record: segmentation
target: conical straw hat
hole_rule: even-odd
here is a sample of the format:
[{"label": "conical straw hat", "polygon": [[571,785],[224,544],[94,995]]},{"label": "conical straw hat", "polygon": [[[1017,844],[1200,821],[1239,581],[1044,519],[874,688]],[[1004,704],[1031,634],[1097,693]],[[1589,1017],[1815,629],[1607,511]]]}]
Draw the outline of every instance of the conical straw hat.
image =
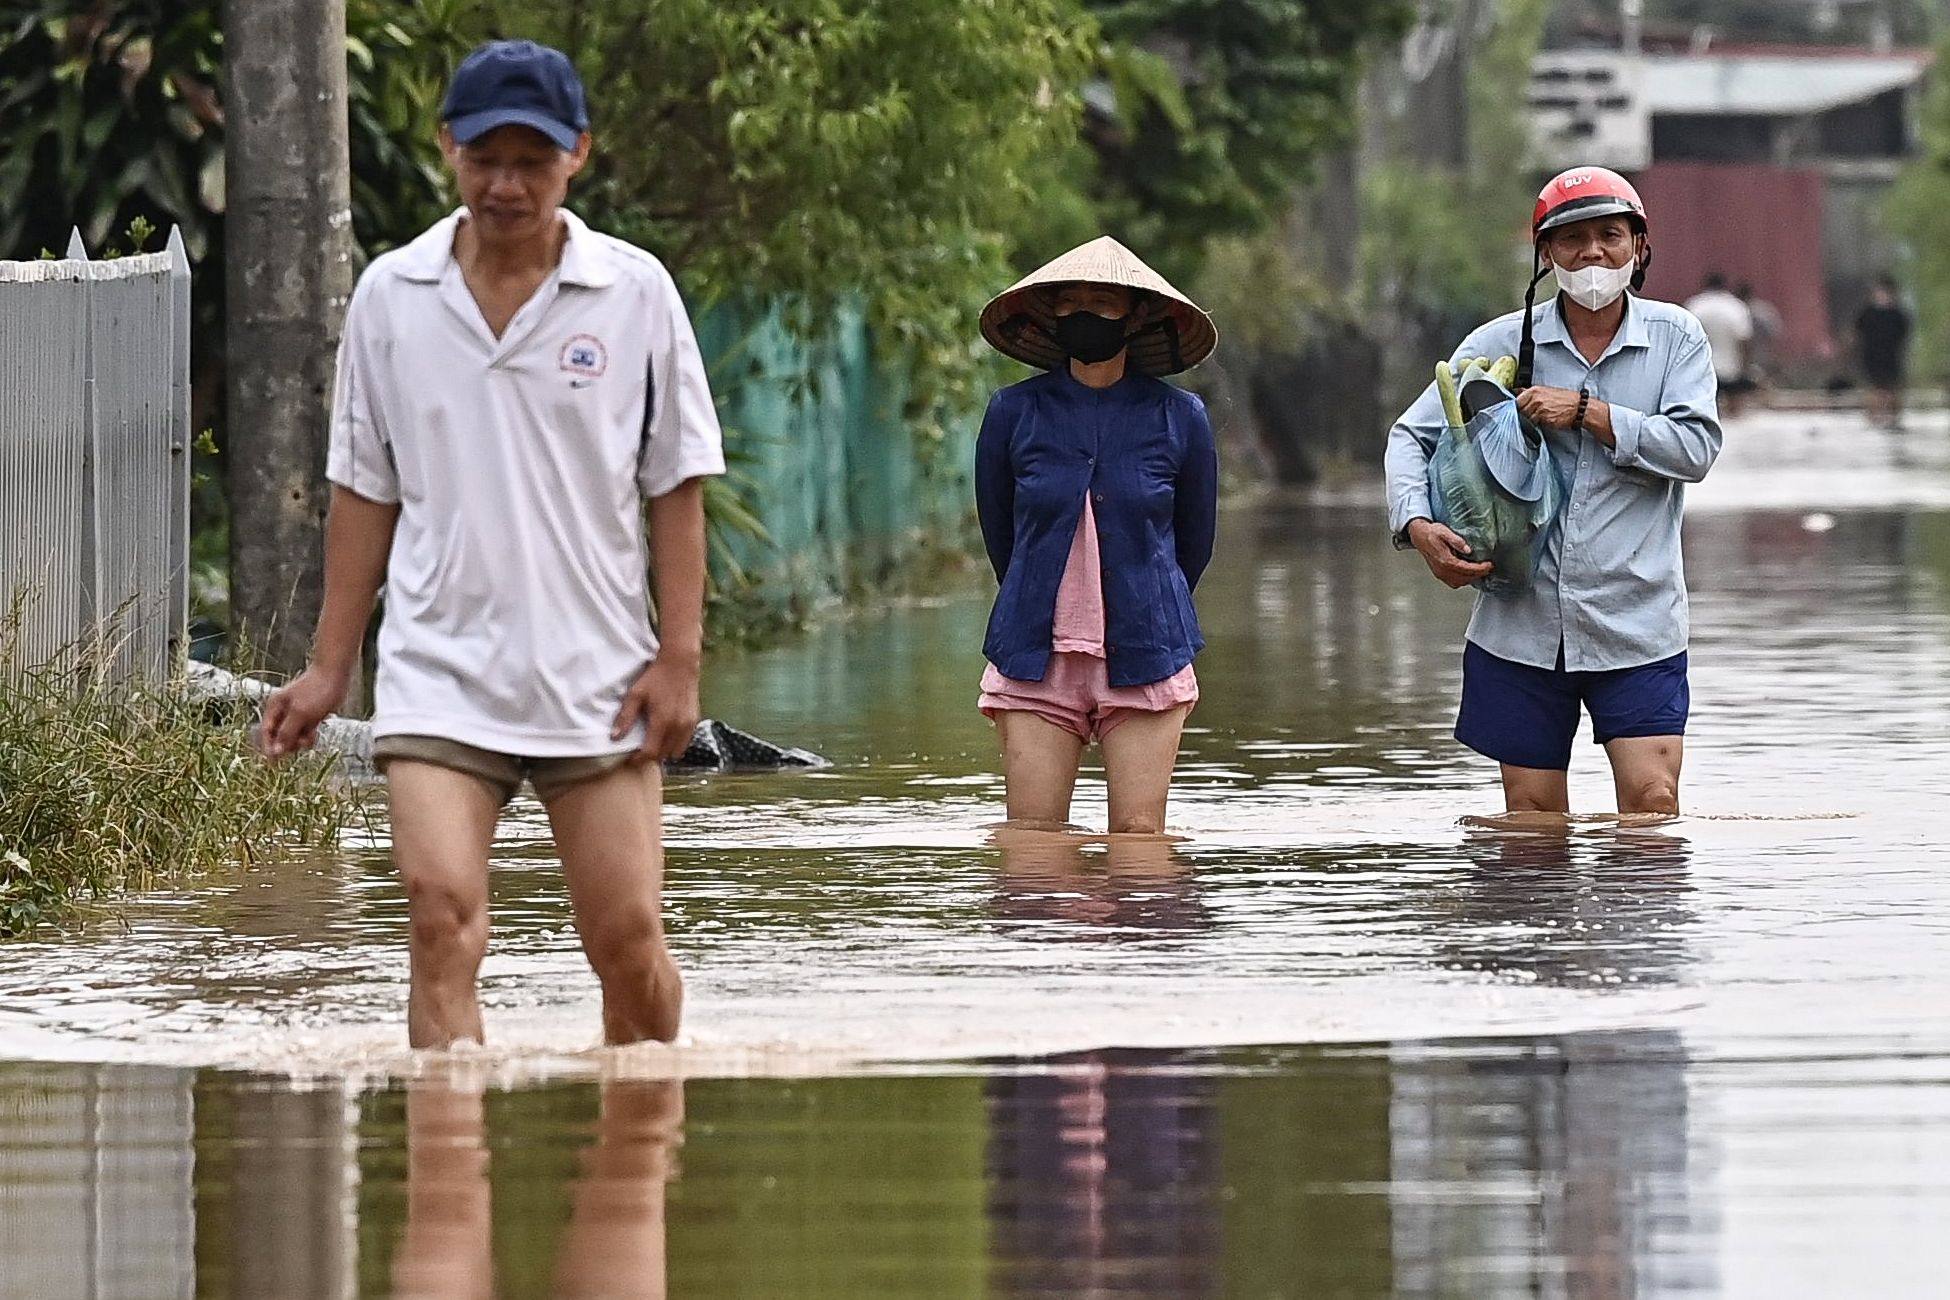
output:
[{"label": "conical straw hat", "polygon": [[993,299],[982,312],[980,323],[984,338],[1001,353],[1030,365],[1051,370],[1064,364],[1067,358],[1052,338],[1051,286],[1078,282],[1132,287],[1158,295],[1165,307],[1168,324],[1147,330],[1129,343],[1128,364],[1141,373],[1157,376],[1170,375],[1197,365],[1214,351],[1218,335],[1209,315],[1115,239],[1106,235],[1059,256]]}]

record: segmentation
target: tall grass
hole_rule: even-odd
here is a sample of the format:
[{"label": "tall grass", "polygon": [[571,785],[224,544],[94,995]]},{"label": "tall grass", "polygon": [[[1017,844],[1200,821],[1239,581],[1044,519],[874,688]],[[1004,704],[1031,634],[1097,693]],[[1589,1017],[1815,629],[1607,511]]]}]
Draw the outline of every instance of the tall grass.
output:
[{"label": "tall grass", "polygon": [[78,907],[155,884],[252,862],[276,851],[334,842],[346,809],[346,798],[332,786],[329,761],[310,757],[273,768],[249,748],[253,711],[188,699],[173,689],[113,684],[99,666],[113,660],[102,640],[71,649],[36,667],[20,667],[16,620],[0,610],[0,939],[73,914]]}]

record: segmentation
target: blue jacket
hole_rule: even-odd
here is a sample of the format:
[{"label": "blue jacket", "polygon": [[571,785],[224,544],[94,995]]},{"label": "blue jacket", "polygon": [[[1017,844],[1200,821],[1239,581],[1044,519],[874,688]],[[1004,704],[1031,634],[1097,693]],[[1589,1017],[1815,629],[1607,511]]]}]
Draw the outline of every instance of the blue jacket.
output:
[{"label": "blue jacket", "polygon": [[1040,682],[1051,657],[1055,601],[1083,509],[1084,493],[1092,492],[1102,562],[1109,681],[1116,687],[1164,681],[1189,664],[1204,644],[1190,595],[1212,555],[1216,522],[1218,473],[1214,439],[1202,400],[1159,379],[1132,374],[1108,389],[1091,389],[1062,369],[1039,375],[995,393],[983,420],[976,451],[976,497],[985,544],[1000,585],[983,651],[1003,676]]}]

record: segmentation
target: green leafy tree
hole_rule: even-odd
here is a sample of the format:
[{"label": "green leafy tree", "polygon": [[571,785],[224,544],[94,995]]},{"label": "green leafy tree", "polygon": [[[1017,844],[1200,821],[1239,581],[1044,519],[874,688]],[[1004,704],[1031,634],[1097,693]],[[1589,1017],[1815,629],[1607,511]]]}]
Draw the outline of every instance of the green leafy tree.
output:
[{"label": "green leafy tree", "polygon": [[449,73],[471,44],[469,0],[415,0],[411,3],[386,3],[381,0],[348,0],[348,108],[354,235],[368,257],[407,242],[449,210],[454,199],[436,137],[439,110]]},{"label": "green leafy tree", "polygon": [[[222,113],[219,90],[222,43],[216,0],[0,0],[0,136],[9,146],[0,156],[0,256],[28,256],[65,247],[70,229],[78,227],[92,249],[139,217],[164,230],[177,225],[205,280],[218,269],[224,195]],[[349,0],[355,224],[367,248],[384,247],[416,228],[442,201],[439,160],[431,133],[440,82],[465,39],[457,25],[460,0]],[[198,289],[221,299],[220,285],[205,282]]]},{"label": "green leafy tree", "polygon": [[[349,1],[348,30],[354,229],[368,255],[411,239],[454,200],[435,144],[439,100],[454,63],[476,41],[495,34],[535,36],[568,49],[590,84],[602,147],[575,200],[598,224],[662,253],[699,308],[724,303],[756,313],[782,299],[809,335],[839,306],[867,310],[922,427],[938,429],[970,403],[984,357],[969,328],[975,305],[1008,276],[1011,227],[1036,200],[1026,187],[1034,157],[1074,136],[1078,84],[1093,42],[1071,0],[930,1],[907,4],[670,0],[655,6],[604,0],[546,8],[483,0]],[[221,427],[223,143],[218,74],[222,53],[216,1],[102,0],[82,6],[0,0],[7,36],[0,44],[0,131],[16,143],[0,167],[0,251],[26,255],[61,246],[77,223],[93,245],[137,218],[182,226],[197,257],[198,420]],[[735,582],[726,533],[757,534],[748,499],[714,484],[714,553]],[[206,485],[198,497],[204,522],[221,519],[222,499]]]},{"label": "green leafy tree", "polygon": [[1246,235],[1265,229],[1287,213],[1295,190],[1322,154],[1348,143],[1355,119],[1352,104],[1365,52],[1404,33],[1415,14],[1415,0],[1089,0],[1107,42],[1101,54],[1099,90],[1085,131],[1098,164],[1088,186],[1102,220],[1145,251],[1169,275],[1192,278],[1212,237]]},{"label": "green leafy tree", "polygon": [[1362,180],[1362,311],[1418,324],[1439,336],[1459,336],[1480,321],[1519,306],[1528,261],[1526,227],[1540,177],[1527,165],[1528,121],[1524,106],[1531,63],[1538,49],[1550,0],[1500,0],[1469,47],[1463,156],[1451,168],[1435,169],[1425,162],[1400,160],[1372,166]]},{"label": "green leafy tree", "polygon": [[[23,258],[64,250],[74,228],[97,255],[138,220],[161,232],[180,227],[193,263],[195,421],[222,433],[224,145],[220,79],[222,48],[218,0],[102,0],[79,4],[48,0],[0,0],[0,140],[0,256]],[[350,0],[348,11],[355,230],[364,249],[376,252],[416,233],[445,200],[432,123],[441,79],[467,39],[456,25],[460,0]],[[199,520],[222,518],[222,495],[207,488],[198,491]]]},{"label": "green leafy tree", "polygon": [[1091,52],[1090,28],[1068,0],[901,0],[667,0],[649,7],[627,0],[574,0],[552,8],[495,0],[482,33],[540,39],[567,51],[589,87],[598,151],[574,199],[601,227],[652,249],[671,265],[696,306],[788,299],[796,325],[809,330],[841,302],[864,308],[882,347],[912,379],[912,411],[930,426],[967,408],[980,377],[970,324],[978,304],[1008,279],[1012,234],[1039,199],[1028,183],[1037,159],[1073,138],[1079,84]]},{"label": "green leafy tree", "polygon": [[222,200],[221,112],[216,91],[220,51],[214,4],[108,3],[78,4],[46,2],[0,4],[0,135],[8,144],[0,159],[0,253],[31,257],[43,249],[63,249],[73,227],[94,247],[139,215],[162,227],[181,226],[191,257],[200,259],[211,245]]},{"label": "green leafy tree", "polygon": [[[1950,84],[1938,78],[1930,90],[1923,109],[1921,155],[1907,165],[1887,199],[1887,219],[1906,247],[1907,286],[1914,295],[1918,329],[1912,353],[1918,375],[1939,380],[1950,379],[1950,290]],[[1939,51],[1939,60],[1950,55],[1949,38]]]}]

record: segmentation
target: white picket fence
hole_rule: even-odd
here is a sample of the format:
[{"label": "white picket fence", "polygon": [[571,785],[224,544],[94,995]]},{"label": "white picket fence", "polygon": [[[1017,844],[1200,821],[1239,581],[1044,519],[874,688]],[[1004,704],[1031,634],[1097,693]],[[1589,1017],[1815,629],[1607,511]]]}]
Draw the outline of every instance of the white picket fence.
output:
[{"label": "white picket fence", "polygon": [[0,618],[18,612],[13,656],[31,666],[104,631],[114,647],[112,663],[119,676],[159,682],[186,649],[191,440],[189,396],[190,270],[179,232],[172,232],[166,252],[90,261],[77,233],[62,260],[0,261],[0,602]]}]

